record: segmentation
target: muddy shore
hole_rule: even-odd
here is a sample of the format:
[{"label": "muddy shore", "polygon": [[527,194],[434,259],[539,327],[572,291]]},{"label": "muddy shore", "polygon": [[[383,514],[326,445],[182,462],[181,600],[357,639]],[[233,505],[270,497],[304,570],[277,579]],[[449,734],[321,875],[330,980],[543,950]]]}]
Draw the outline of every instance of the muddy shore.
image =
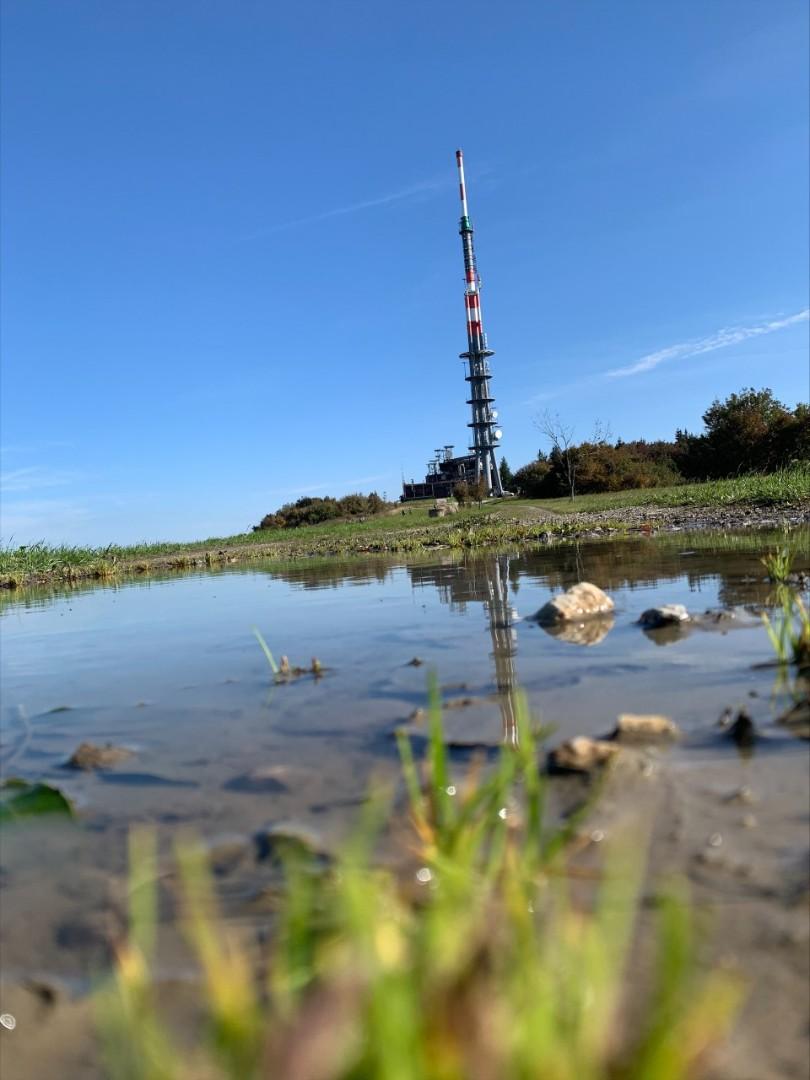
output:
[{"label": "muddy shore", "polygon": [[[598,870],[606,850],[638,833],[639,820],[647,821],[648,876],[640,910],[636,949],[628,975],[628,1018],[644,1006],[632,989],[651,962],[659,889],[668,882],[682,881],[692,902],[700,931],[699,963],[703,969],[718,968],[739,980],[744,992],[741,1013],[731,1034],[704,1063],[704,1080],[803,1080],[808,1059],[807,982],[810,977],[810,936],[807,917],[808,869],[806,842],[806,755],[783,753],[778,775],[768,754],[745,761],[732,752],[721,760],[672,760],[668,753],[646,748],[636,753],[644,768],[626,763],[616,768],[574,842],[581,850],[571,861],[571,873],[587,879]],[[21,1080],[52,1074],[56,1062],[61,1076],[95,1080],[105,1078],[93,999],[87,994],[88,982],[45,973],[7,978],[2,985],[2,1009],[16,1018],[17,1034],[36,1030],[38,1038],[12,1041],[7,1031],[0,1052],[4,1076]],[[73,894],[62,913],[61,932],[75,955],[88,955],[95,966],[109,961],[105,941],[123,934],[125,882],[121,875],[109,882],[89,870],[71,881]],[[250,838],[230,835],[215,846],[218,881],[245,936],[267,921],[269,909],[256,899],[273,893],[245,857]],[[155,987],[165,1019],[184,1040],[199,1038],[199,990],[182,968],[188,961],[174,929],[164,927],[164,965]],[[30,926],[15,909],[8,916],[17,933],[9,960],[38,953],[38,920]],[[574,780],[555,780],[551,803],[578,799]],[[31,888],[38,872],[31,866]]]}]

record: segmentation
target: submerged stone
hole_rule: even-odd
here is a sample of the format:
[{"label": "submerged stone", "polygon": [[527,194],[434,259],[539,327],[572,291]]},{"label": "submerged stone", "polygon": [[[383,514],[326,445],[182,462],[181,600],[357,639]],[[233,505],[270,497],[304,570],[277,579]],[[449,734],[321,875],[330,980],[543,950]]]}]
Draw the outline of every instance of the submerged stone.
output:
[{"label": "submerged stone", "polygon": [[287,772],[282,765],[260,767],[232,778],[223,785],[223,790],[261,794],[278,794],[290,790],[286,782]]},{"label": "submerged stone", "polygon": [[209,843],[207,853],[210,867],[216,876],[221,877],[230,873],[244,862],[251,849],[248,839],[242,836],[222,836],[216,838]]},{"label": "submerged stone", "polygon": [[550,772],[575,772],[590,773],[604,766],[614,759],[619,752],[619,747],[613,742],[598,740],[583,736],[579,736],[564,742],[548,754],[548,767]]},{"label": "submerged stone", "polygon": [[66,763],[69,768],[86,771],[102,769],[109,769],[132,756],[132,751],[109,744],[100,746],[87,742],[82,742],[76,749]]},{"label": "submerged stone", "polygon": [[729,608],[708,608],[703,617],[704,621],[717,624],[717,623],[732,622],[737,618],[737,613],[733,610]]},{"label": "submerged stone", "polygon": [[287,822],[268,825],[254,834],[257,860],[281,861],[285,858],[298,858],[318,864],[328,864],[331,860],[331,854],[327,851],[322,838],[317,832],[298,822]]},{"label": "submerged stone", "polygon": [[791,733],[799,738],[810,739],[810,694],[806,694],[778,718],[778,723],[788,728]]},{"label": "submerged stone", "polygon": [[198,782],[162,776],[158,774],[143,772],[109,772],[105,770],[99,770],[99,779],[107,784],[126,786],[187,788],[196,788],[200,786]]},{"label": "submerged stone", "polygon": [[542,625],[550,625],[592,617],[606,615],[614,610],[614,602],[602,589],[588,582],[580,582],[547,602],[533,618]]},{"label": "submerged stone", "polygon": [[728,803],[739,803],[745,805],[755,805],[759,801],[749,786],[744,785],[733,790],[724,796],[724,801]]}]

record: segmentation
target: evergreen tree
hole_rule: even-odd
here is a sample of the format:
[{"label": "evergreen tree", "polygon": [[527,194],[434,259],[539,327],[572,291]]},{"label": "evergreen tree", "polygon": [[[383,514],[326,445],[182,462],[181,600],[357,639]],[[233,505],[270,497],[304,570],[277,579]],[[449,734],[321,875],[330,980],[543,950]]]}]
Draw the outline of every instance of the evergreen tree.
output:
[{"label": "evergreen tree", "polygon": [[514,490],[514,475],[505,457],[502,457],[499,468],[500,476],[504,490],[509,491]]}]

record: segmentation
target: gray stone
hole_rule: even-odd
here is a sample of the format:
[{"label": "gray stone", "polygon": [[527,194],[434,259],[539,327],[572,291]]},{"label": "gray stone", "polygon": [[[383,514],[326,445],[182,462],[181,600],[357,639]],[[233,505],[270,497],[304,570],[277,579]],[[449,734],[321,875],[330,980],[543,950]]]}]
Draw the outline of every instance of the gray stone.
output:
[{"label": "gray stone", "polygon": [[690,621],[690,615],[684,606],[680,604],[667,604],[648,609],[643,612],[638,621],[640,625],[648,629],[655,629],[667,626],[677,625]]},{"label": "gray stone", "polygon": [[435,501],[434,507],[429,510],[429,517],[436,518],[441,518],[451,514],[457,513],[459,508],[458,503],[454,498],[440,498]]}]

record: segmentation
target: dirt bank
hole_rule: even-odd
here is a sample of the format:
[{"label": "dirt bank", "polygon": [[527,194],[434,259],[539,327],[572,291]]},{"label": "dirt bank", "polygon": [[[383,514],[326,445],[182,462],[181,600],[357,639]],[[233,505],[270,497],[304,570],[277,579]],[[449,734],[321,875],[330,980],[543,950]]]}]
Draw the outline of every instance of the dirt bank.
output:
[{"label": "dirt bank", "polygon": [[[643,976],[652,966],[660,895],[683,882],[696,914],[699,965],[703,972],[720,967],[742,986],[743,1006],[730,1035],[703,1064],[705,1080],[804,1080],[807,1058],[807,981],[810,976],[810,942],[807,917],[808,879],[806,797],[806,758],[797,745],[796,753],[782,752],[779,763],[768,753],[747,760],[734,753],[672,761],[665,752],[640,751],[646,767],[618,766],[579,833],[570,869],[585,904],[605,853],[635,835],[648,849],[649,867],[627,983],[627,1021],[632,1024],[635,1010],[644,1011]],[[14,970],[0,986],[3,1012],[16,1020],[16,1031],[0,1034],[0,1056],[4,1077],[24,1079],[52,1074],[57,1062],[59,1075],[101,1080],[107,1075],[102,1065],[97,1024],[88,984],[77,990],[67,978],[47,974],[22,976]],[[163,1017],[183,1045],[199,1039],[199,989],[187,974],[177,976],[180,952],[173,928],[164,926],[165,965],[155,987]],[[76,912],[60,924],[62,937],[86,952],[105,935],[122,933],[123,913],[89,922],[85,908],[100,888],[99,879],[83,884],[73,899]],[[261,877],[239,854],[249,848],[249,838],[233,837],[223,849],[225,860],[216,874],[229,898],[264,896]],[[246,932],[268,920],[254,898],[237,917]],[[566,797],[576,804],[580,797],[567,780],[554,781],[551,803]],[[35,948],[20,927],[16,950]],[[122,878],[112,891],[126,894]],[[640,820],[649,824],[639,833]]]}]

